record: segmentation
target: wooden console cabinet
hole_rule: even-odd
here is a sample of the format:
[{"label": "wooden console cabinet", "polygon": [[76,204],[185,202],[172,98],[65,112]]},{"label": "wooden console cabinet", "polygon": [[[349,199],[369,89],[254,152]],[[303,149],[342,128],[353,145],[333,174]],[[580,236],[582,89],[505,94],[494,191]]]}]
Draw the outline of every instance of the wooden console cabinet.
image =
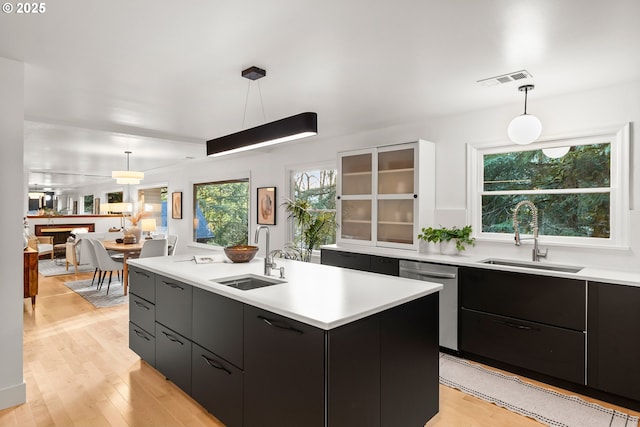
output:
[{"label": "wooden console cabinet", "polygon": [[24,251],[23,260],[24,268],[23,266],[24,284],[24,298],[31,298],[32,308],[35,309],[36,297],[38,290],[38,251],[28,247]]}]

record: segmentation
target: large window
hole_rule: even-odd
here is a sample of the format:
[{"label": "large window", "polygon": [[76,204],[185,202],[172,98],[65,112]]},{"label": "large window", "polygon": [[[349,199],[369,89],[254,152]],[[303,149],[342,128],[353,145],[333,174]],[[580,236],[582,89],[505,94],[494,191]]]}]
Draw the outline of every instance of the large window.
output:
[{"label": "large window", "polygon": [[238,179],[232,180],[194,184],[194,240],[199,243],[220,246],[226,246],[244,244],[248,244],[249,191],[249,179]]},{"label": "large window", "polygon": [[[591,245],[622,246],[627,244],[625,237],[626,217],[628,209],[628,155],[622,155],[628,150],[627,127],[620,131],[585,137],[568,138],[561,140],[547,141],[523,147],[511,145],[499,147],[471,148],[471,157],[475,165],[476,179],[470,186],[473,193],[471,199],[474,230],[479,230],[478,237],[492,239],[511,239],[514,233],[513,222],[513,211],[518,202],[525,200],[533,202],[538,209],[539,235],[545,237],[546,242],[567,243]],[[521,233],[532,234],[532,218],[527,208],[518,214]],[[560,154],[554,154],[551,148],[559,149]]]},{"label": "large window", "polygon": [[[334,216],[330,226],[323,228],[319,238],[313,249],[318,249],[320,245],[335,243],[336,239],[335,217],[336,209],[336,183],[337,171],[334,169],[316,169],[312,170],[296,171],[291,174],[292,183],[291,188],[291,197],[293,201],[304,201],[308,204],[309,210],[313,217],[323,213],[327,213]],[[293,243],[298,247],[304,246],[302,229],[294,222],[293,227]]]},{"label": "large window", "polygon": [[92,195],[85,195],[83,198],[83,212],[87,214],[93,214],[94,212],[94,196]]}]

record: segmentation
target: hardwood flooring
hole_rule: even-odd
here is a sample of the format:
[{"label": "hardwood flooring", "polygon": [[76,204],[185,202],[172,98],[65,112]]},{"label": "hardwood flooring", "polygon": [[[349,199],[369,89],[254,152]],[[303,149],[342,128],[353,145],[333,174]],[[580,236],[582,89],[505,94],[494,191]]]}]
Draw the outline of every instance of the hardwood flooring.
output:
[{"label": "hardwood flooring", "polygon": [[[219,427],[224,425],[156,371],[138,358],[128,347],[128,305],[98,309],[62,284],[66,281],[91,278],[91,272],[64,276],[40,277],[36,309],[32,311],[29,298],[24,300],[24,376],[27,386],[27,403],[0,411],[0,427],[29,426],[120,426],[137,427],[160,426]],[[425,425],[429,427],[536,427],[542,424],[444,386],[440,386],[440,413]],[[599,401],[603,406],[616,407]],[[120,287],[110,291],[121,292]]]}]

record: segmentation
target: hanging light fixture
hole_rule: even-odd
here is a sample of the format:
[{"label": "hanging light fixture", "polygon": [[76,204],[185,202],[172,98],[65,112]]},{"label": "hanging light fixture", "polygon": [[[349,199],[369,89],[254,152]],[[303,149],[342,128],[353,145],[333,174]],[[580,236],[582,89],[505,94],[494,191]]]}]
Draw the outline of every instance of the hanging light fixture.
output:
[{"label": "hanging light fixture", "polygon": [[542,130],[542,126],[540,120],[535,116],[527,113],[527,95],[529,91],[534,89],[534,85],[523,85],[518,88],[519,91],[525,91],[525,99],[524,114],[518,116],[511,121],[508,127],[508,135],[511,140],[517,144],[522,145],[526,145],[531,143],[538,139]]},{"label": "hanging light fixture", "polygon": [[142,179],[144,179],[144,172],[131,171],[129,168],[129,157],[132,151],[125,151],[127,158],[126,167],[127,167],[126,171],[112,171],[112,178],[115,179],[118,184],[139,184]]},{"label": "hanging light fixture", "polygon": [[[295,140],[317,134],[317,112],[305,112],[228,135],[207,141],[207,156],[219,156]],[[242,71],[242,77],[252,80],[258,80],[266,75],[266,71],[257,67],[253,66]],[[246,116],[246,101],[245,103],[245,118]],[[264,104],[263,110],[264,117]]]}]

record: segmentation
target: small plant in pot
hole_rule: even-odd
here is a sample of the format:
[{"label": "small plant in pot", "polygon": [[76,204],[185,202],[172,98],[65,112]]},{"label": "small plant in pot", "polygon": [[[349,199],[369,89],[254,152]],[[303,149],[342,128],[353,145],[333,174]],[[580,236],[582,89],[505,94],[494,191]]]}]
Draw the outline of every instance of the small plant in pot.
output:
[{"label": "small plant in pot", "polygon": [[[418,239],[433,243],[440,243],[440,249],[441,253],[453,253],[463,251],[466,249],[466,245],[475,245],[475,238],[471,238],[472,227],[468,225],[460,229],[456,226],[449,228],[444,227],[436,228],[429,227],[427,228],[422,228],[422,232],[418,235]],[[446,246],[452,246],[455,242],[455,250],[446,248]]]}]

